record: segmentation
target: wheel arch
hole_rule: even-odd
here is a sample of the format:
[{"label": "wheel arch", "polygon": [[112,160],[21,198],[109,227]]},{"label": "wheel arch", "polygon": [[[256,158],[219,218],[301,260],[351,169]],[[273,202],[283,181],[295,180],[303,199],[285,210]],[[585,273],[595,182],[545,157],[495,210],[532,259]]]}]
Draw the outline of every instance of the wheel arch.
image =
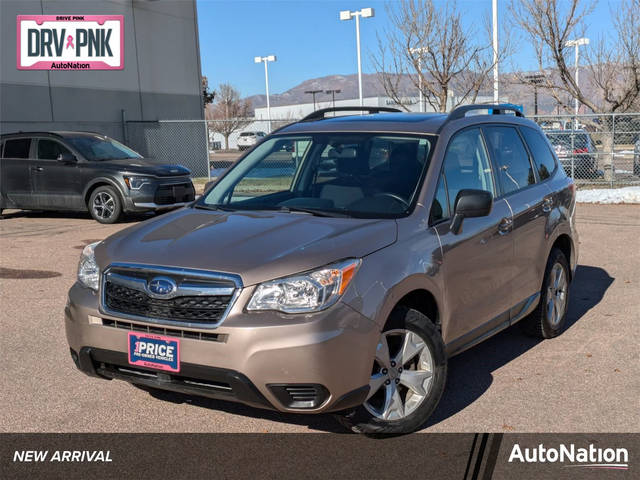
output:
[{"label": "wheel arch", "polygon": [[124,208],[125,196],[121,188],[118,183],[109,178],[105,177],[100,177],[92,180],[86,187],[84,191],[83,195],[85,206],[88,205],[89,198],[95,189],[101,186],[110,186],[116,189],[120,197],[121,202]]}]

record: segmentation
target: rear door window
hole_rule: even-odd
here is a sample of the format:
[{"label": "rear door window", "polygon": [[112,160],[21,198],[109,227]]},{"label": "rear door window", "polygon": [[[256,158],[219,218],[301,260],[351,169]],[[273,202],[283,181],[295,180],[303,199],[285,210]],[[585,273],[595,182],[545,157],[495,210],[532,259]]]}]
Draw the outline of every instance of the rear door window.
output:
[{"label": "rear door window", "polygon": [[535,175],[529,157],[528,153],[516,129],[512,127],[496,126],[484,127],[485,137],[498,171],[498,178],[504,195],[508,194],[536,183]]},{"label": "rear door window", "polygon": [[521,131],[527,143],[532,154],[539,178],[542,180],[549,178],[556,168],[555,160],[547,142],[541,133],[531,128],[523,127]]},{"label": "rear door window", "polygon": [[4,151],[3,158],[14,158],[25,159],[29,158],[30,147],[31,143],[31,138],[22,138],[20,139],[14,139],[6,140],[5,145]]}]

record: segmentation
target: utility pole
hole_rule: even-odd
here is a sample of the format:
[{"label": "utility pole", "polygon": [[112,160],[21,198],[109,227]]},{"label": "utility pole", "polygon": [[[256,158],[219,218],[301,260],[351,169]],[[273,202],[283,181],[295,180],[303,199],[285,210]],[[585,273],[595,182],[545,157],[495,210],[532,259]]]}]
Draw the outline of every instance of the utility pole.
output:
[{"label": "utility pole", "polygon": [[538,85],[542,83],[544,78],[545,78],[544,74],[537,73],[539,74],[532,74],[525,77],[528,82],[534,85],[534,115],[537,116],[538,114]]},{"label": "utility pole", "polygon": [[331,94],[332,96],[332,107],[335,108],[335,94],[341,93],[341,89],[330,89],[325,91],[326,94]]}]

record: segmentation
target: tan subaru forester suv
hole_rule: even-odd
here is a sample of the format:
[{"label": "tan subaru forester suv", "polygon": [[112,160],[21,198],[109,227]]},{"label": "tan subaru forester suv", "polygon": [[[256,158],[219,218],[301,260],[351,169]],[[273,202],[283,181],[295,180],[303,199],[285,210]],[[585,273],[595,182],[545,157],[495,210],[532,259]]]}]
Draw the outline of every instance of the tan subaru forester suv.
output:
[{"label": "tan subaru forester suv", "polygon": [[193,203],[181,209],[135,225],[84,249],[65,312],[65,326],[72,357],[79,370],[97,378],[125,380],[148,389],[161,389],[228,400],[284,412],[307,413],[334,412],[346,427],[363,433],[405,433],[421,428],[435,409],[445,388],[448,359],[519,321],[528,333],[546,338],[560,334],[565,324],[570,286],[576,267],[578,242],[575,226],[575,189],[540,129],[510,105],[476,105],[457,108],[449,114],[407,114],[380,107],[356,107],[319,110],[301,121],[275,131],[252,148]]}]

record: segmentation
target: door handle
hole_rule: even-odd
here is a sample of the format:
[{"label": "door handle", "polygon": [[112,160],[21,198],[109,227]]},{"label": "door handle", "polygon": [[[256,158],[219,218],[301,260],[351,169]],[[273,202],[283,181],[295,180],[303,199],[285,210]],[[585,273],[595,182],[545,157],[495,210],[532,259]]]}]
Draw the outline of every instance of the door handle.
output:
[{"label": "door handle", "polygon": [[505,235],[511,232],[513,224],[513,220],[511,218],[505,217],[500,222],[498,227],[498,231],[500,235]]},{"label": "door handle", "polygon": [[553,199],[550,197],[545,197],[542,204],[542,208],[543,212],[548,213],[552,210],[553,204]]},{"label": "door handle", "polygon": [[31,167],[31,171],[37,172],[41,172],[44,171],[44,168],[39,166],[35,167]]}]

